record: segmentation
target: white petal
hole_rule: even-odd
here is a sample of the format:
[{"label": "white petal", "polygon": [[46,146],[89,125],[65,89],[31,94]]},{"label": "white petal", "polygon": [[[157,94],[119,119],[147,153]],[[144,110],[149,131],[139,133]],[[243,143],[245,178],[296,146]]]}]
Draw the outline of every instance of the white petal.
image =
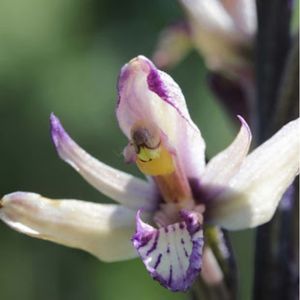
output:
[{"label": "white petal", "polygon": [[239,118],[241,122],[241,127],[239,132],[235,139],[228,148],[227,148],[211,159],[207,165],[203,175],[201,178],[201,184],[205,190],[211,189],[211,192],[208,192],[211,197],[220,189],[221,189],[227,185],[232,176],[236,174],[243,162],[249,150],[250,145],[252,137],[251,132],[245,120],[240,117]]},{"label": "white petal", "polygon": [[249,38],[253,37],[256,31],[257,27],[257,21],[256,4],[254,0],[222,0],[223,5],[226,9],[234,21],[235,22],[235,26]]},{"label": "white petal", "polygon": [[239,172],[229,183],[228,189],[217,198],[214,206],[210,208],[210,216],[213,222],[227,229],[235,230],[258,226],[269,221],[272,217],[283,194],[292,182],[299,171],[299,119],[298,119],[287,124],[271,138],[255,150],[247,157]]},{"label": "white petal", "polygon": [[128,207],[136,210],[142,208],[146,210],[151,210],[156,206],[157,196],[156,191],[152,185],[131,175],[113,168],[101,162],[90,155],[82,149],[79,145],[75,143],[64,129],[57,117],[52,114],[50,119],[52,140],[60,157],[75,169],[89,183],[105,195],[122,204]]},{"label": "white petal", "polygon": [[136,257],[136,253],[132,245],[130,240],[135,228],[135,212],[119,205],[99,204],[75,200],[51,200],[34,193],[16,192],[5,196],[1,201],[0,219],[14,229],[20,232],[37,238],[49,240],[67,246],[81,249],[86,251],[105,261],[115,261],[128,259]]},{"label": "white petal", "polygon": [[188,15],[192,30],[192,34],[195,45],[203,55],[209,68],[216,71],[220,71],[229,72],[228,68],[244,66],[248,64],[248,60],[241,49],[249,47],[251,40],[240,29],[237,25],[234,18],[229,14],[232,12],[225,8],[221,0],[180,0]]},{"label": "white petal", "polygon": [[229,32],[234,30],[234,24],[233,20],[227,11],[219,0],[180,0],[183,6],[187,11],[195,20],[199,25],[201,24],[202,26],[212,30],[212,29],[220,31]]}]

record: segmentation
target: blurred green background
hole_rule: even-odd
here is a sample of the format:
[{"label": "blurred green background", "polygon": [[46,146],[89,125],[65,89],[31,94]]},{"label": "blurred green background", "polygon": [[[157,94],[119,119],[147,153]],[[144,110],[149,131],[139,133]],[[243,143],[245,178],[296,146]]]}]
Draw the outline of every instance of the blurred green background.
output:
[{"label": "blurred green background", "polygon": [[[1,180],[0,195],[19,190],[36,192],[52,198],[75,198],[98,202],[110,201],[84,182],[70,167],[59,160],[50,141],[48,120],[50,112],[55,112],[71,135],[84,148],[105,163],[140,176],[134,166],[124,165],[121,152],[127,141],[118,128],[114,114],[116,98],[116,80],[121,66],[136,55],[141,54],[151,57],[160,29],[183,16],[180,7],[173,0],[131,1],[27,0],[0,0],[0,157],[1,161],[0,176]],[[15,232],[0,223],[0,300],[7,300],[92,300],[139,299],[148,300],[186,299],[186,294],[174,294],[162,288],[149,277],[140,260],[108,264],[100,262],[86,253],[47,242],[33,239]],[[198,54],[193,52],[178,66],[170,72],[183,89],[194,121],[198,124],[206,140],[208,157],[218,152],[230,142],[236,131],[205,86],[206,71]],[[241,299],[250,300],[252,268],[252,231],[244,231],[232,234],[234,246],[240,267]]]}]

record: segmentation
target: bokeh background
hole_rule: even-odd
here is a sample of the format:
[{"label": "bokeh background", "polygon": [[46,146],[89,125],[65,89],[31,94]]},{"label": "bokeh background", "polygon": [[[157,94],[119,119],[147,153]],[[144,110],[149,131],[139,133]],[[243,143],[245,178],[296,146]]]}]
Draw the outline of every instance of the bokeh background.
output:
[{"label": "bokeh background", "polygon": [[[172,0],[137,1],[81,0],[1,0],[0,7],[0,195],[19,190],[36,192],[52,198],[75,198],[98,202],[111,201],[100,194],[87,184],[67,165],[58,158],[50,141],[48,119],[51,112],[59,116],[65,127],[77,142],[97,158],[117,168],[139,175],[135,167],[124,164],[121,152],[127,141],[118,128],[114,113],[116,98],[116,80],[121,66],[136,55],[141,54],[151,57],[159,32],[168,24],[182,18],[183,14],[178,4]],[[150,300],[187,299],[185,294],[174,294],[164,289],[150,278],[140,260],[106,264],[83,252],[47,242],[33,239],[15,232],[0,223],[0,300],[95,300],[135,299]],[[194,51],[177,67],[169,71],[182,88],[187,100],[192,117],[199,126],[207,143],[207,153],[209,158],[226,146],[232,139],[237,131],[206,87],[206,70],[199,55]],[[241,300],[250,299],[253,249],[253,231],[243,231],[231,234],[240,269]]]}]

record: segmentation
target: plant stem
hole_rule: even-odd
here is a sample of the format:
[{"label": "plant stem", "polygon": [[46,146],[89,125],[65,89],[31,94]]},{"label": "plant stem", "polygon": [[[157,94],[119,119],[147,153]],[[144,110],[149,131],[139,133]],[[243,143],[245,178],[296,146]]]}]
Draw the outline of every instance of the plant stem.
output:
[{"label": "plant stem", "polygon": [[[292,118],[297,107],[293,107],[296,101],[295,96],[300,71],[294,65],[297,55],[293,49],[289,53],[290,45],[290,22],[292,6],[292,1],[284,0],[257,0],[258,18],[257,53],[256,69],[257,83],[257,96],[256,103],[258,116],[257,123],[257,143],[260,144],[268,138],[284,124]],[[253,300],[279,300],[284,299],[289,300],[296,299],[297,282],[298,273],[295,269],[297,246],[294,241],[293,234],[295,230],[295,223],[298,217],[295,213],[295,208],[299,204],[290,188],[284,196],[277,212],[270,222],[258,228],[256,236],[255,271]],[[291,58],[287,59],[288,54],[293,55],[291,64]]]}]

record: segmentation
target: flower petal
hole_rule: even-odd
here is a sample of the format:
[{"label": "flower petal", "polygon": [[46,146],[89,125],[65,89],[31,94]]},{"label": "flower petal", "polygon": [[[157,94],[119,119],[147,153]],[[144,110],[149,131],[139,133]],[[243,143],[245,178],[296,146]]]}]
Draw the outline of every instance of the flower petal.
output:
[{"label": "flower petal", "polygon": [[258,226],[269,221],[272,217],[283,194],[292,182],[299,171],[299,119],[298,119],[287,124],[272,137],[249,155],[246,159],[237,175],[233,177],[229,183],[229,188],[217,198],[213,206],[209,208],[210,212],[210,217],[213,222],[227,229],[235,230]]},{"label": "flower petal", "polygon": [[241,32],[245,34],[246,37],[251,38],[253,37],[256,31],[257,27],[257,23],[256,4],[254,0],[234,0],[226,1],[223,0],[222,3],[225,8],[228,12],[232,19],[234,20],[236,28]]},{"label": "flower petal", "polygon": [[1,200],[0,219],[14,229],[22,233],[38,238],[48,240],[71,247],[78,248],[86,251],[105,261],[115,261],[135,258],[136,254],[130,242],[130,238],[134,231],[135,221],[135,213],[131,210],[119,205],[99,204],[75,200],[52,200],[45,198],[38,194],[22,192],[16,192],[7,195]]},{"label": "flower petal", "polygon": [[250,145],[252,137],[250,129],[248,125],[244,119],[239,116],[239,120],[241,121],[241,127],[239,132],[235,139],[228,148],[227,148],[211,159],[207,165],[204,173],[201,178],[201,184],[204,190],[210,189],[211,187],[211,192],[207,192],[210,196],[210,197],[214,195],[218,192],[218,188],[223,189],[227,184],[232,177],[236,174],[243,162],[249,150]]},{"label": "flower petal", "polygon": [[179,63],[190,51],[192,49],[192,45],[190,37],[190,30],[188,24],[183,22],[179,22],[171,25],[166,28],[161,32],[155,51],[153,55],[153,60],[156,65],[160,68],[167,68],[172,67]]},{"label": "flower petal", "polygon": [[222,71],[226,73],[233,67],[238,68],[248,65],[248,54],[250,43],[249,37],[244,34],[237,25],[235,21],[229,13],[230,11],[224,7],[222,1],[216,0],[180,0],[188,15],[192,31],[193,38],[195,45],[203,55],[209,68],[216,71]]},{"label": "flower petal", "polygon": [[155,207],[158,199],[155,188],[150,184],[133,176],[113,168],[101,162],[90,155],[82,149],[79,145],[75,143],[64,129],[59,120],[54,114],[51,114],[50,120],[52,140],[60,157],[77,171],[89,183],[105,195],[122,204],[128,207],[136,210],[142,208],[149,211]]},{"label": "flower petal", "polygon": [[185,100],[179,87],[170,76],[156,68],[151,61],[142,56],[138,56],[123,67],[120,74],[118,85],[119,99],[116,112],[120,127],[126,136],[130,139],[130,131],[134,124],[139,121],[151,122],[158,126],[162,132],[166,135],[170,144],[176,151],[177,155],[183,166],[188,177],[199,177],[203,170],[205,164],[204,155],[205,145],[199,130],[191,119],[187,109]]},{"label": "flower petal", "polygon": [[136,233],[133,237],[133,243],[151,276],[165,287],[173,291],[185,291],[190,287],[200,271],[202,262],[202,249],[204,241],[203,236],[202,225],[199,221],[197,213],[195,212],[182,211],[181,216],[183,221],[181,222],[157,229],[143,222],[140,217],[140,211],[137,215],[136,228]]}]

